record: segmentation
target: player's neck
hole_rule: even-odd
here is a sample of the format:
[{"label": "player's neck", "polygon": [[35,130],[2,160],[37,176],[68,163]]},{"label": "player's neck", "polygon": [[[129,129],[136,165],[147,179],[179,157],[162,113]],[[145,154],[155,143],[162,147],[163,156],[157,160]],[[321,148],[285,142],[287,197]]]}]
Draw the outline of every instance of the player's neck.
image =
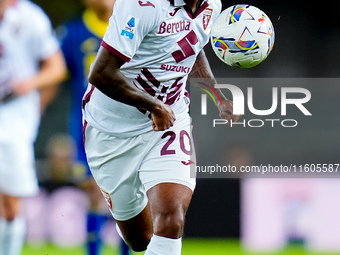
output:
[{"label": "player's neck", "polygon": [[184,0],[188,7],[189,6],[191,9],[193,14],[195,14],[195,12],[199,9],[200,3],[201,5],[202,0]]}]

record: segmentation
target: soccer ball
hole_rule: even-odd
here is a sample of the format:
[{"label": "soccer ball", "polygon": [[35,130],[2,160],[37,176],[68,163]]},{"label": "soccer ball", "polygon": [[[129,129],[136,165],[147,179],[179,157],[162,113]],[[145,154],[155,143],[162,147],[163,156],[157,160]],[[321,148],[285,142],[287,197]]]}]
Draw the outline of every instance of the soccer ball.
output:
[{"label": "soccer ball", "polygon": [[213,25],[211,33],[211,42],[213,50],[219,59],[228,65],[241,68],[250,68],[255,66],[265,60],[272,50],[275,38],[273,25],[267,15],[259,9],[250,5],[235,5],[228,8],[221,13]]}]

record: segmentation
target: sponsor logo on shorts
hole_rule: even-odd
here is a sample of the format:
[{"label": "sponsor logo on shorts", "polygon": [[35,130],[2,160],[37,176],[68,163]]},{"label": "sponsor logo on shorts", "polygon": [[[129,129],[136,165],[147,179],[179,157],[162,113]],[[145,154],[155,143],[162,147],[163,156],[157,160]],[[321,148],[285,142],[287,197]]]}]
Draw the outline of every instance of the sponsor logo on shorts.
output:
[{"label": "sponsor logo on shorts", "polygon": [[104,197],[105,201],[106,199],[107,204],[112,212],[113,208],[113,203],[111,197],[109,193],[102,189],[100,189],[101,192]]},{"label": "sponsor logo on shorts", "polygon": [[187,166],[191,164],[195,164],[193,161],[189,160],[187,161],[181,161],[181,163]]}]

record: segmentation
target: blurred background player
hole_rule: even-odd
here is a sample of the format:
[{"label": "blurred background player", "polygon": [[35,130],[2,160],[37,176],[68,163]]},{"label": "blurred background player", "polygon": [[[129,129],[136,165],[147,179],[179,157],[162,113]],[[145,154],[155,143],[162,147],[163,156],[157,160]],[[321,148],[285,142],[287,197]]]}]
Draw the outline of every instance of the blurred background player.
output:
[{"label": "blurred background player", "polygon": [[80,190],[78,186],[79,182],[83,181],[84,173],[84,166],[76,161],[76,147],[73,138],[67,134],[61,133],[57,133],[48,139],[45,148],[47,159],[36,159],[37,172],[40,188],[39,195],[24,200],[25,209],[24,214],[27,221],[27,227],[26,244],[35,246],[40,245],[47,241],[52,242],[60,247],[82,246],[86,240],[86,213],[89,205],[87,197],[84,192]]},{"label": "blurred background player", "polygon": [[0,255],[20,255],[25,236],[25,223],[20,214],[20,202],[22,197],[31,196],[38,192],[38,185],[34,167],[34,154],[33,145],[36,138],[42,109],[53,97],[56,86],[61,81],[65,74],[64,60],[57,41],[52,32],[52,28],[49,19],[37,5],[25,0],[0,0],[0,137]]},{"label": "blurred background player", "polygon": [[[102,202],[104,201],[100,191],[93,179],[88,167],[83,144],[82,129],[82,118],[81,105],[82,97],[87,87],[87,78],[90,66],[94,59],[99,48],[102,38],[105,34],[109,19],[112,13],[113,7],[115,0],[82,0],[86,7],[81,18],[70,21],[60,29],[62,50],[66,60],[67,66],[70,72],[71,86],[71,99],[72,97],[71,112],[69,118],[69,132],[76,142],[78,155],[77,160],[83,163],[88,175],[82,186],[89,196],[90,202],[90,211],[87,217],[87,228],[88,234],[87,249],[89,255],[96,255],[100,254],[102,243],[100,235],[100,231],[108,216],[100,210]],[[122,240],[121,245],[122,254],[128,254],[128,247]]]},{"label": "blurred background player", "polygon": [[41,188],[45,190],[49,193],[51,193],[56,190],[65,187],[74,187],[78,188],[77,185],[83,179],[83,175],[84,169],[83,164],[79,164],[76,160],[76,147],[73,138],[66,134],[56,134],[47,141],[46,148],[46,153],[47,159],[42,162],[41,163],[38,159],[36,164],[38,169],[44,169],[37,172]]}]

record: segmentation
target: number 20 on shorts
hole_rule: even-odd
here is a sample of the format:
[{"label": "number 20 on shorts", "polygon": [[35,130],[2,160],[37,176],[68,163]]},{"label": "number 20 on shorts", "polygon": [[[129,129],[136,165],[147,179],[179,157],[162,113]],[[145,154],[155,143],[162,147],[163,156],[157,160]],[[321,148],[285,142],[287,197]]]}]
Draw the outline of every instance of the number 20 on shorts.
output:
[{"label": "number 20 on shorts", "polygon": [[[171,131],[168,131],[163,134],[161,138],[164,139],[169,138],[162,148],[160,154],[161,156],[168,155],[176,154],[176,150],[171,146],[175,140],[177,136],[175,132]],[[187,155],[191,155],[192,153],[192,145],[191,141],[190,136],[186,130],[181,130],[179,134],[179,142],[181,151]],[[189,141],[186,145],[185,140]]]}]

